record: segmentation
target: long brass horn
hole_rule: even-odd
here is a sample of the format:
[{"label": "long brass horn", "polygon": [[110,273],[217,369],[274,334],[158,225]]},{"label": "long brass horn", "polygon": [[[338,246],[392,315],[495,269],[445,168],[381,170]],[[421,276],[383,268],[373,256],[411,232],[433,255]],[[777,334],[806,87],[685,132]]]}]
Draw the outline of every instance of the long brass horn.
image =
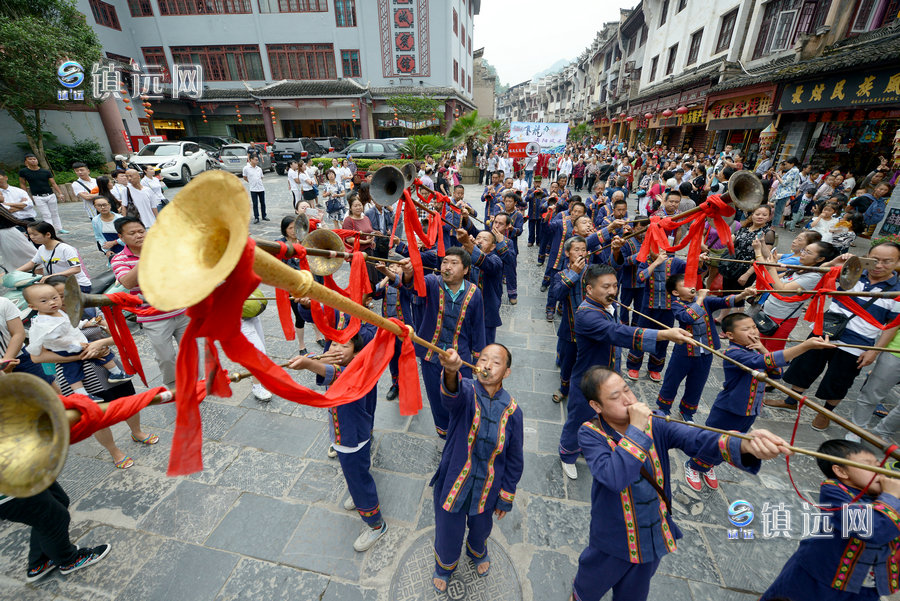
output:
[{"label": "long brass horn", "polygon": [[77,326],[80,320],[85,307],[91,307],[110,306],[114,304],[107,296],[100,294],[86,294],[82,292],[78,283],[74,275],[68,277],[64,289],[63,310],[67,315],[72,325]]},{"label": "long brass horn", "polygon": [[[345,262],[346,253],[344,243],[338,235],[328,229],[318,229],[309,233],[301,240],[301,244],[307,249],[310,270],[314,275],[323,276],[330,275],[338,271]],[[321,256],[317,253],[310,253],[311,250],[317,250],[328,251],[328,255]]]},{"label": "long brass horn", "polygon": [[55,481],[62,469],[68,452],[70,428],[65,409],[52,387],[38,377],[28,374],[13,373],[2,377],[3,390],[0,394],[0,494],[21,498],[32,496],[44,490]]},{"label": "long brass horn", "polygon": [[[139,277],[139,284],[147,301],[159,310],[168,311],[192,306],[206,298],[236,267],[247,243],[249,232],[249,196],[239,179],[217,170],[202,173],[181,190],[163,212],[148,233],[142,250]],[[265,284],[288,291],[295,298],[308,297],[388,331],[397,336],[409,336],[415,343],[443,355],[447,352],[410,331],[314,281],[311,272],[292,269],[258,246],[253,254],[253,269]],[[466,364],[478,371],[477,366]]]},{"label": "long brass horn", "polygon": [[392,165],[388,165],[378,169],[374,175],[369,188],[371,197],[373,201],[380,206],[385,207],[389,207],[399,200],[403,193],[410,183],[405,176],[403,171]]}]

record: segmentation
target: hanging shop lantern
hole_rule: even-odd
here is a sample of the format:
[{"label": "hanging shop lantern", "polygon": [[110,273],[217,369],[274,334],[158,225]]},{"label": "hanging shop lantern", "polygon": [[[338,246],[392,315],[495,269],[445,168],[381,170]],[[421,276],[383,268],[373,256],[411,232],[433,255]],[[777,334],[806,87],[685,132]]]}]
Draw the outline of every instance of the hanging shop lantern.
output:
[{"label": "hanging shop lantern", "polygon": [[127,104],[130,103],[130,99],[127,97],[122,98],[123,102]]},{"label": "hanging shop lantern", "polygon": [[133,107],[129,105],[124,108],[128,111],[132,111],[133,109]]},{"label": "hanging shop lantern", "polygon": [[634,121],[634,117],[632,116],[627,116],[625,120],[630,123]]},{"label": "hanging shop lantern", "polygon": [[667,118],[671,117],[674,113],[671,109],[665,109],[662,113],[663,116]]},{"label": "hanging shop lantern", "polygon": [[677,108],[675,112],[679,115],[683,115],[689,112],[689,109],[685,106],[681,106]]},{"label": "hanging shop lantern", "polygon": [[653,113],[652,113],[649,112],[645,113],[644,117],[649,120],[653,118]]},{"label": "hanging shop lantern", "polygon": [[145,112],[146,114],[152,116],[154,113],[154,111],[149,109],[145,110]]}]

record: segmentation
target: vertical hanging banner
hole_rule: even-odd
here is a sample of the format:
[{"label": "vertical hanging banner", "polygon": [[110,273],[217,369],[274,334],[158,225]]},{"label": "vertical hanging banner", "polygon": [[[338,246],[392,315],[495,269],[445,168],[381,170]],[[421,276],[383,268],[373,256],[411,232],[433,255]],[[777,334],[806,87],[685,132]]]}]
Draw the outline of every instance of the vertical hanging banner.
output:
[{"label": "vertical hanging banner", "polygon": [[537,143],[541,148],[564,146],[566,142],[569,124],[567,123],[511,122],[509,152],[511,158],[524,158],[528,155],[527,148],[529,143]]}]

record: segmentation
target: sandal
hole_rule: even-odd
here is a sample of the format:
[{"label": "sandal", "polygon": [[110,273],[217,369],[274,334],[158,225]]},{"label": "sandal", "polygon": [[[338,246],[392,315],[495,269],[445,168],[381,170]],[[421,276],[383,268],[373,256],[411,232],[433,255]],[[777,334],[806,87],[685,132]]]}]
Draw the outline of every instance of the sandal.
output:
[{"label": "sandal", "polygon": [[123,459],[118,462],[113,463],[117,469],[127,469],[133,466],[134,462],[133,459],[126,455]]},{"label": "sandal", "polygon": [[552,401],[555,403],[560,403],[567,398],[567,395],[561,394],[563,393],[559,390],[552,395]]},{"label": "sandal", "polygon": [[[440,594],[446,594],[449,587],[449,578],[444,578],[440,576],[436,569],[432,576],[432,585],[435,590]],[[435,579],[440,580],[444,582],[445,586],[444,590],[439,589],[434,582]]]},{"label": "sandal", "polygon": [[484,556],[478,560],[470,557],[475,567],[477,575],[482,578],[488,576],[490,569],[491,565],[488,565],[488,569],[483,573],[478,572],[478,567],[483,564],[486,563],[490,564],[491,560],[489,554],[486,552]]},{"label": "sandal", "polygon": [[153,445],[159,443],[159,436],[155,434],[150,434],[143,439],[137,438],[132,432],[131,437],[133,441],[146,445]]}]

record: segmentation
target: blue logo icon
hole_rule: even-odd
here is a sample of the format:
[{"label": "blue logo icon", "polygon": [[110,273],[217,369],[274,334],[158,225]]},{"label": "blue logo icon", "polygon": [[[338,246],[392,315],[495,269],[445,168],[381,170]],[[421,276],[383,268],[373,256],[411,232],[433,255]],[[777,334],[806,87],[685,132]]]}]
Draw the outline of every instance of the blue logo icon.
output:
[{"label": "blue logo icon", "polygon": [[728,518],[732,525],[736,527],[741,528],[748,526],[754,519],[753,507],[748,501],[742,500],[736,500],[729,505],[728,512]]},{"label": "blue logo icon", "polygon": [[58,80],[63,87],[70,88],[78,87],[84,80],[84,69],[78,62],[72,61],[66,61],[59,66],[57,74]]}]

